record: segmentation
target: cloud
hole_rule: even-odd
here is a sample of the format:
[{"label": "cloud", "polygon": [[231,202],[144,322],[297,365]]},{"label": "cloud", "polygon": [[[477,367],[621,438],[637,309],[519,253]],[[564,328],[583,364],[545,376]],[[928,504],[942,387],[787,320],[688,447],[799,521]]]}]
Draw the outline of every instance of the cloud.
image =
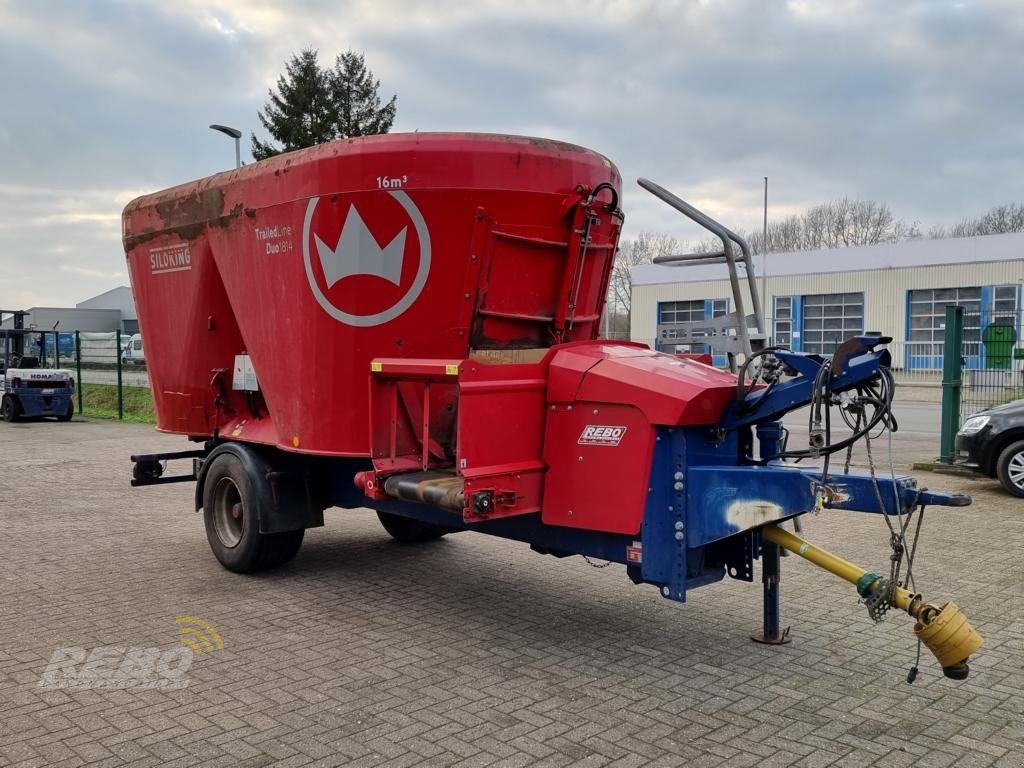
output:
[{"label": "cloud", "polygon": [[69,265],[61,264],[58,269],[62,272],[70,273],[82,276],[89,277],[118,280],[124,280],[127,276],[127,272],[123,270],[119,271],[108,272],[100,270]]},{"label": "cloud", "polygon": [[[61,3],[59,14],[44,4],[0,4],[0,68],[17,76],[0,79],[0,150],[5,158],[0,190],[0,226],[8,250],[0,271],[0,306],[17,298],[10,286],[29,283],[46,269],[50,291],[68,304],[109,287],[123,269],[118,218],[122,205],[137,194],[205,176],[233,163],[232,143],[205,127],[214,121],[253,131],[258,111],[288,56],[307,46],[319,47],[322,63],[351,47],[364,52],[386,95],[399,94],[396,130],[473,130],[544,135],[588,145],[615,160],[625,179],[626,235],[648,229],[693,239],[702,233],[634,185],[636,176],[648,176],[739,229],[760,225],[762,176],[769,175],[771,213],[778,216],[844,195],[885,200],[898,215],[929,224],[952,221],[1019,198],[1024,159],[1019,147],[1024,101],[1015,97],[1024,65],[1024,6],[1013,0],[980,2],[844,0],[658,2],[654,0],[477,2],[198,0],[124,2]],[[61,271],[69,261],[97,275]]]},{"label": "cloud", "polygon": [[46,226],[81,223],[92,223],[103,225],[117,224],[120,220],[120,214],[115,212],[105,212],[76,210],[67,212],[46,214],[32,217],[27,222],[33,225],[42,225]]}]

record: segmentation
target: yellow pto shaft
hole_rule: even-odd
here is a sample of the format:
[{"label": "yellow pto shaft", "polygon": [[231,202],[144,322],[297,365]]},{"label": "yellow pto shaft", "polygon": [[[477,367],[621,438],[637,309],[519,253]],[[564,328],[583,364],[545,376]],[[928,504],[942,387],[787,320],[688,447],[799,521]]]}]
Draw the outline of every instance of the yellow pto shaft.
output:
[{"label": "yellow pto shaft", "polygon": [[[951,601],[939,606],[923,602],[922,597],[898,586],[893,592],[891,603],[917,620],[914,629],[916,635],[937,658],[946,676],[955,679],[965,679],[970,671],[967,662],[971,654],[977,651],[983,643],[983,638],[967,621],[959,607]],[[865,596],[884,586],[882,580],[864,569],[810,543],[804,539],[776,525],[761,528],[762,537],[855,585]]]}]

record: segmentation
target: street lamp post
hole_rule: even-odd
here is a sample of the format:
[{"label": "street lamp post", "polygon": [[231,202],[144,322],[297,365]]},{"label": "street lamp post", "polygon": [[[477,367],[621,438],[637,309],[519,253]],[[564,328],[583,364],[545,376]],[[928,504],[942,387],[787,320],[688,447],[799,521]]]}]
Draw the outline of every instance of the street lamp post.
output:
[{"label": "street lamp post", "polygon": [[773,312],[770,308],[770,303],[767,291],[767,265],[768,243],[767,223],[768,205],[768,177],[764,176],[764,183],[763,233],[762,246],[762,306],[765,319],[765,329],[768,329]]},{"label": "street lamp post", "polygon": [[211,124],[209,128],[222,133],[234,139],[235,145],[235,149],[236,169],[240,167],[241,163],[240,158],[240,145],[241,131],[232,127],[216,124]]}]

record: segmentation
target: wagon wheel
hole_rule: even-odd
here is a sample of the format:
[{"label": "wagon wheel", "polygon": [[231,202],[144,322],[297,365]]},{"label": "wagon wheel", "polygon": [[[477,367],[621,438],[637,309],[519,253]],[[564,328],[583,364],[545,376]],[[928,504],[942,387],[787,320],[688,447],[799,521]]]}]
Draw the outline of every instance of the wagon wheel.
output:
[{"label": "wagon wheel", "polygon": [[203,513],[208,542],[219,562],[230,571],[249,572],[271,568],[284,564],[293,558],[300,548],[304,535],[304,529],[269,534],[260,532],[259,517],[257,509],[261,495],[266,495],[265,480],[251,474],[238,456],[226,452],[213,457],[205,474],[203,492]]}]

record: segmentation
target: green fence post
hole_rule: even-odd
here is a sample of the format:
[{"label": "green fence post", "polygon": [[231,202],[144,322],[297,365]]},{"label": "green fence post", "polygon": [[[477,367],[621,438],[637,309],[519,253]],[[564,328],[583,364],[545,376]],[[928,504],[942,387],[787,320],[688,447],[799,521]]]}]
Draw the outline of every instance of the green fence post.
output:
[{"label": "green fence post", "polygon": [[80,416],[83,412],[83,385],[82,378],[81,355],[80,332],[76,329],[75,334],[76,366],[77,396],[78,402],[78,412]]},{"label": "green fence post", "polygon": [[117,376],[117,396],[118,418],[123,421],[123,393],[122,370],[122,356],[121,333],[120,328],[116,332],[116,353]]},{"label": "green fence post", "polygon": [[943,364],[940,453],[939,462],[951,465],[955,458],[955,439],[959,426],[960,402],[961,401],[964,310],[961,306],[946,306]]}]

